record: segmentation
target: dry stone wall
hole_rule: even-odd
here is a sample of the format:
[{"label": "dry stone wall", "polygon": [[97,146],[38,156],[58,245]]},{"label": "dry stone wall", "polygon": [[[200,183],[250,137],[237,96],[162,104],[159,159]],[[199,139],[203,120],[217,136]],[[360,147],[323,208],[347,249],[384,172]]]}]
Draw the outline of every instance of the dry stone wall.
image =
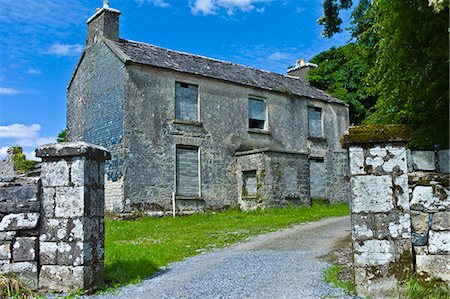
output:
[{"label": "dry stone wall", "polygon": [[431,276],[445,281],[450,284],[450,187],[450,177],[448,171],[448,160],[449,150],[435,152],[411,152],[413,171],[409,175],[409,179],[412,232],[412,240],[415,257],[415,271],[426,278]]},{"label": "dry stone wall", "polygon": [[16,273],[21,276],[24,283],[32,288],[37,288],[38,284],[38,250],[37,252],[39,234],[38,225],[40,221],[40,205],[39,186],[40,182],[39,178],[18,178],[13,176],[14,172],[8,172],[8,177],[0,178],[0,274],[12,272]]},{"label": "dry stone wall", "polygon": [[36,150],[36,155],[42,158],[41,175],[35,178],[23,177],[3,177],[0,181],[0,273],[15,273],[32,289],[47,289],[65,291],[81,288],[90,290],[103,281],[104,224],[104,161],[110,158],[110,154],[102,148],[82,142],[45,145]]}]

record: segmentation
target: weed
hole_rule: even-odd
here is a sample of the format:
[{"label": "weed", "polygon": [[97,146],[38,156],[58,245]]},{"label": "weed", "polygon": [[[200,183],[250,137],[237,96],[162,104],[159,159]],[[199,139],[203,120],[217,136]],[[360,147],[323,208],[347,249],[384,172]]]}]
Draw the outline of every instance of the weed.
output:
[{"label": "weed", "polygon": [[332,265],[332,266],[326,269],[323,274],[323,278],[325,282],[327,282],[331,283],[336,287],[343,289],[347,294],[356,294],[356,288],[354,284],[352,282],[348,281],[342,281],[340,278],[340,274],[345,270],[342,266],[336,265]]},{"label": "weed", "polygon": [[450,298],[450,287],[446,284],[442,282],[441,283],[434,281],[428,282],[412,274],[405,283],[405,291],[407,298],[414,299],[445,299]]},{"label": "weed", "polygon": [[7,274],[5,275],[0,275],[0,298],[4,298],[23,299],[30,298],[34,295],[32,291],[25,287],[18,277],[14,275]]}]

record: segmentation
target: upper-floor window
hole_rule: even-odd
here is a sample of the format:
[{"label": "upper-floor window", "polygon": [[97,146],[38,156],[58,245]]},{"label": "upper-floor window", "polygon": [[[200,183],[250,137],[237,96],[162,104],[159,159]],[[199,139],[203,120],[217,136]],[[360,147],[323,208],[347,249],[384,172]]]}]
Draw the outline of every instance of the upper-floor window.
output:
[{"label": "upper-floor window", "polygon": [[321,108],[313,107],[308,107],[308,127],[309,137],[319,138],[323,138],[322,116],[322,110]]},{"label": "upper-floor window", "polygon": [[194,121],[198,121],[198,85],[191,84],[180,82],[175,82],[175,119]]},{"label": "upper-floor window", "polygon": [[249,108],[248,112],[249,124],[249,128],[262,129],[267,129],[267,121],[266,104],[264,100],[252,98],[249,98],[249,105],[248,103]]}]

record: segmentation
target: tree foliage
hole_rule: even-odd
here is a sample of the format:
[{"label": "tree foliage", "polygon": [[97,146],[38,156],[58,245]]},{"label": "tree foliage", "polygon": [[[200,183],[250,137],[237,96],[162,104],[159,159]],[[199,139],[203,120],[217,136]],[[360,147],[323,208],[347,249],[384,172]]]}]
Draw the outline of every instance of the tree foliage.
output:
[{"label": "tree foliage", "polygon": [[315,56],[311,61],[319,66],[319,67],[309,72],[308,79],[311,85],[327,91],[327,92],[349,104],[350,119],[352,124],[361,124],[364,119],[368,116],[370,108],[375,104],[376,97],[369,94],[369,87],[363,79],[372,66],[370,55],[370,48],[364,45],[354,43],[350,43],[346,45],[336,48],[332,48]]},{"label": "tree foliage", "polygon": [[67,129],[65,129],[61,131],[58,135],[56,139],[57,142],[59,143],[63,142],[67,142]]},{"label": "tree foliage", "polygon": [[414,132],[413,139],[409,146],[417,148],[449,147],[449,92],[448,88],[449,80],[448,55],[449,51],[448,40],[448,7],[439,13],[435,13],[424,0],[412,0],[396,1],[392,0],[380,2],[376,5],[377,15],[374,28],[380,38],[376,45],[376,62],[368,77],[371,82],[373,93],[379,93],[379,98],[375,106],[375,111],[368,120],[374,123],[401,123],[410,125]]},{"label": "tree foliage", "polygon": [[[449,80],[448,55],[449,51],[448,36],[448,21],[449,17],[448,0],[406,0],[402,1],[390,0],[360,0],[358,4],[352,11],[351,32],[358,49],[348,45],[335,49],[333,55],[348,57],[338,68],[329,68],[325,59],[321,79],[313,78],[312,82],[329,91],[334,95],[348,102],[354,119],[358,120],[363,116],[365,123],[400,123],[409,125],[414,132],[410,147],[428,149],[449,147],[449,99],[448,84]],[[324,16],[318,23],[324,26],[324,36],[329,37],[341,31],[340,25],[342,21],[339,17],[339,10],[348,9],[350,1],[324,1]],[[357,76],[348,81],[359,83],[357,88],[344,88],[346,92],[339,96],[338,87],[343,84],[343,74]],[[364,66],[366,72],[348,72],[349,65],[345,61],[359,62],[354,66],[357,70]],[[313,59],[320,66],[315,72],[320,74],[321,53]],[[357,110],[356,100],[366,108],[364,115],[360,113],[362,109]],[[370,114],[368,110],[374,98],[378,99]],[[354,52],[348,52],[344,55],[346,47],[353,48]],[[361,91],[365,96],[355,96]],[[365,60],[361,64],[358,59]]]}]

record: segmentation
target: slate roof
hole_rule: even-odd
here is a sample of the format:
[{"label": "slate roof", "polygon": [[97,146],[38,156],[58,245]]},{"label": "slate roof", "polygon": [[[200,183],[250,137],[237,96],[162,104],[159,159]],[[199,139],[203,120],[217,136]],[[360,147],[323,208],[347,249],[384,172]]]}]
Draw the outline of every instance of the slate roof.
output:
[{"label": "slate roof", "polygon": [[265,71],[241,65],[191,54],[176,51],[163,48],[148,44],[121,39],[112,43],[123,53],[121,53],[124,59],[135,63],[164,68],[173,70],[227,81],[259,88],[286,93],[294,94],[299,96],[322,100],[323,101],[344,104],[341,100],[334,98],[322,91],[297,78],[272,72]]}]

